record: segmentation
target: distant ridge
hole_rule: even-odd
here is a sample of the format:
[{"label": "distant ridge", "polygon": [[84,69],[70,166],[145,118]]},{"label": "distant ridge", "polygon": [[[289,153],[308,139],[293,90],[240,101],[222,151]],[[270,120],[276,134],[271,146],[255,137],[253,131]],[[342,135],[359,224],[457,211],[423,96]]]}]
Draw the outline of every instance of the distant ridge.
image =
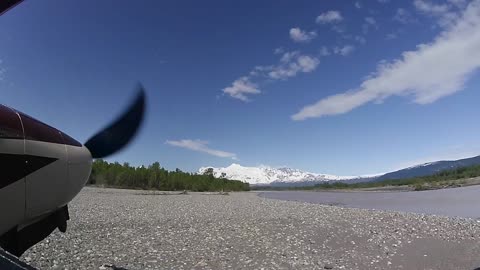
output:
[{"label": "distant ridge", "polygon": [[243,166],[234,163],[227,167],[202,167],[198,170],[198,174],[202,174],[209,169],[213,169],[213,175],[218,178],[222,177],[231,180],[240,180],[248,183],[252,185],[291,186],[311,186],[317,184],[328,182],[335,182],[339,181],[352,183],[357,182],[363,182],[378,181],[390,179],[402,179],[430,175],[437,173],[441,171],[480,164],[480,155],[474,157],[454,160],[430,162],[383,174],[371,175],[349,176],[339,176],[327,174],[313,173],[285,167],[281,168],[273,168],[268,166],[248,167]]},{"label": "distant ridge", "polygon": [[385,174],[375,178],[375,182],[376,181],[391,179],[402,179],[406,178],[424,176],[431,175],[437,173],[441,171],[480,164],[480,156],[476,156],[474,157],[461,159],[457,160],[443,161],[439,161],[421,164]]}]

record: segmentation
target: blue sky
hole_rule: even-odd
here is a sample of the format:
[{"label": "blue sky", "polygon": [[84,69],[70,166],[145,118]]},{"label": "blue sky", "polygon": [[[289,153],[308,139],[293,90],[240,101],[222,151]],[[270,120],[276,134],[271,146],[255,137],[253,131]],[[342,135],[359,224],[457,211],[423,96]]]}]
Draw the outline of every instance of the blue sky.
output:
[{"label": "blue sky", "polygon": [[478,86],[480,82],[477,69],[480,65],[480,2],[461,0],[429,1],[425,0],[312,1],[141,1],[134,7],[130,1],[26,1],[0,17],[0,102],[12,106],[62,130],[83,142],[109,122],[126,106],[133,95],[136,82],[141,80],[148,92],[148,115],[140,136],[130,147],[109,159],[139,165],[159,161],[165,168],[195,171],[202,166],[227,166],[233,162],[247,166],[266,165],[291,167],[313,172],[346,175],[378,173],[432,160],[461,158],[480,154],[480,126],[475,123],[480,113]]}]

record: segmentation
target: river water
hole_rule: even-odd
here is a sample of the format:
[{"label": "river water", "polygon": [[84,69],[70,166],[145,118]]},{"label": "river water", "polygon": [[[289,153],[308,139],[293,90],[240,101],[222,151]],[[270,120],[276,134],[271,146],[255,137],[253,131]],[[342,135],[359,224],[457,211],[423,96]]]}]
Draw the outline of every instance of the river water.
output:
[{"label": "river water", "polygon": [[480,185],[474,186],[424,191],[400,192],[361,192],[327,192],[322,191],[318,192],[310,191],[270,191],[260,192],[258,196],[266,198],[322,204],[335,205],[347,207],[408,212],[439,215],[454,217],[476,218],[480,218]]}]

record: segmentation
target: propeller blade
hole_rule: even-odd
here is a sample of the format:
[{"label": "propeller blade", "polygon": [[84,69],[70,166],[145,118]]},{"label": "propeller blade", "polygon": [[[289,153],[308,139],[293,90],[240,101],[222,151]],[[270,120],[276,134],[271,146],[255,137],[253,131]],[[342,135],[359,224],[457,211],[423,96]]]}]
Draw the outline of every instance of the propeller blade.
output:
[{"label": "propeller blade", "polygon": [[134,101],[124,113],[119,118],[104,129],[92,137],[85,143],[85,147],[89,149],[93,158],[104,158],[120,150],[124,147],[135,137],[144,117],[146,102],[145,90],[140,83],[138,86],[138,93]]}]

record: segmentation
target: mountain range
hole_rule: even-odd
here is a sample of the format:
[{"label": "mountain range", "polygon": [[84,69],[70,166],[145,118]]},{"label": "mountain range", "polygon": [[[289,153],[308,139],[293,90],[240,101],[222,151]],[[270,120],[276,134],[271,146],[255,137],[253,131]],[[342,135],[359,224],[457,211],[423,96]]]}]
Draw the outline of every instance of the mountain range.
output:
[{"label": "mountain range", "polygon": [[210,170],[216,178],[222,177],[233,180],[238,180],[246,182],[252,185],[290,186],[308,186],[327,182],[338,181],[351,183],[360,182],[378,181],[390,179],[402,179],[406,178],[430,175],[445,170],[480,164],[480,156],[456,160],[430,162],[383,174],[371,175],[347,176],[339,176],[327,174],[307,172],[295,169],[285,167],[275,168],[267,166],[249,167],[242,166],[234,163],[227,167],[202,167],[197,171],[200,175]]}]

